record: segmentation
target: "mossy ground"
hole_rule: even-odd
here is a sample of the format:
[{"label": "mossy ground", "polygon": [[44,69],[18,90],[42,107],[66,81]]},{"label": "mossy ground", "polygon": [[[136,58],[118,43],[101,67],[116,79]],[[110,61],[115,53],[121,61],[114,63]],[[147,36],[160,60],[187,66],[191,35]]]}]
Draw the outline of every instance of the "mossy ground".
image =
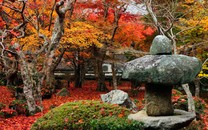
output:
[{"label": "mossy ground", "polygon": [[[137,122],[130,121],[127,119],[127,115],[131,113],[128,109],[121,107],[117,105],[113,105],[105,103],[103,103],[99,101],[81,100],[81,101],[67,103],[53,109],[45,115],[44,116],[40,118],[32,125],[31,130],[59,130],[68,129],[72,130],[85,129],[85,130],[90,129],[95,129],[99,128],[100,124],[101,123],[106,122],[107,125],[110,130],[109,125],[109,123],[112,127],[112,129],[117,130],[117,128],[122,127],[122,125],[125,125],[129,124],[130,125],[128,127],[125,126],[126,129],[130,126],[138,127],[142,127],[141,123]],[[103,119],[103,117],[105,121],[100,122],[100,119]],[[116,120],[119,123],[115,124]],[[113,120],[110,120],[111,116]]]}]

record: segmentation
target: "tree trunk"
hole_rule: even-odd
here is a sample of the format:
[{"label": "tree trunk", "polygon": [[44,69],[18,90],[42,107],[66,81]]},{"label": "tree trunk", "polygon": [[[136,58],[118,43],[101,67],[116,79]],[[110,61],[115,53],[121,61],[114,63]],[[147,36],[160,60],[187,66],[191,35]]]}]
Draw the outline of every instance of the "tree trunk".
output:
[{"label": "tree trunk", "polygon": [[30,116],[31,115],[35,114],[37,112],[42,111],[42,101],[40,85],[40,79],[33,63],[27,63],[26,61],[22,61],[21,68],[21,73],[24,85],[23,90],[24,93],[26,98],[29,112]]},{"label": "tree trunk", "polygon": [[47,49],[48,52],[46,56],[45,71],[46,79],[46,86],[49,86],[51,88],[55,88],[55,85],[53,73],[53,69],[55,65],[56,59],[55,55],[55,51],[57,50],[59,42],[63,34],[63,28],[64,20],[64,16],[60,15],[63,17],[58,16],[55,22],[55,24],[52,37],[51,40],[51,44],[49,46],[48,51]]},{"label": "tree trunk", "polygon": [[4,69],[6,77],[7,82],[6,85],[9,86],[15,86],[15,83],[14,82],[17,77],[18,67],[17,57],[15,54],[15,58],[16,59],[12,60],[8,58],[3,57],[2,60],[4,65]]},{"label": "tree trunk", "polygon": [[6,72],[6,79],[7,81],[6,86],[14,86],[17,84],[14,83],[15,79],[16,77],[17,79],[17,71],[12,68],[10,69]]},{"label": "tree trunk", "polygon": [[195,97],[199,97],[200,95],[200,83],[198,78],[197,77],[194,81],[195,87]]},{"label": "tree trunk", "polygon": [[112,79],[114,91],[115,90],[119,89],[117,87],[117,79],[116,75],[115,64],[113,63],[111,64],[112,72]]},{"label": "tree trunk", "polygon": [[82,72],[81,69],[82,71],[81,66],[79,63],[75,68],[75,82],[74,87],[77,88],[82,88],[82,78],[83,80],[82,76]]},{"label": "tree trunk", "polygon": [[48,87],[55,89],[55,84],[53,70],[57,59],[55,55],[55,51],[56,51],[59,45],[59,42],[62,37],[64,33],[64,23],[65,15],[68,10],[71,10],[75,1],[76,0],[71,0],[64,2],[64,0],[62,0],[58,2],[55,7],[56,12],[58,15],[55,21],[55,22],[52,34],[51,41],[47,50],[46,59],[44,64],[44,68],[46,77],[46,84],[50,86]]},{"label": "tree trunk", "polygon": [[188,100],[188,111],[191,112],[195,113],[195,106],[193,98],[189,88],[189,85],[187,84],[183,84],[182,86],[187,96]]},{"label": "tree trunk", "polygon": [[54,71],[51,69],[49,69],[47,73],[45,83],[44,81],[43,87],[46,87],[44,88],[48,90],[48,91],[46,95],[44,96],[49,96],[50,97],[55,91],[55,86],[56,82],[55,84],[55,78]]},{"label": "tree trunk", "polygon": [[78,49],[75,53],[76,60],[74,61],[75,73],[75,80],[74,87],[78,88],[82,88],[82,84],[84,77],[84,60],[83,60],[81,56],[80,58],[80,49]]},{"label": "tree trunk", "polygon": [[[32,115],[39,111],[42,111],[42,101],[40,88],[41,84],[40,81],[40,76],[36,68],[35,61],[33,61],[33,56],[32,58],[30,54],[29,57],[26,57],[24,53],[20,50],[19,51],[18,49],[17,54],[19,57],[18,62],[19,60],[20,65],[20,69],[23,82],[24,86],[23,88],[23,92],[27,101],[28,111],[29,109],[29,114]],[[15,49],[19,48],[21,46],[17,43],[15,43],[14,46]]]},{"label": "tree trunk", "polygon": [[97,69],[97,80],[98,84],[97,85],[97,89],[95,90],[102,92],[107,92],[108,90],[105,83],[105,75],[104,75],[102,66],[103,62],[98,60],[97,61],[97,65],[96,63],[97,67],[96,65]]}]

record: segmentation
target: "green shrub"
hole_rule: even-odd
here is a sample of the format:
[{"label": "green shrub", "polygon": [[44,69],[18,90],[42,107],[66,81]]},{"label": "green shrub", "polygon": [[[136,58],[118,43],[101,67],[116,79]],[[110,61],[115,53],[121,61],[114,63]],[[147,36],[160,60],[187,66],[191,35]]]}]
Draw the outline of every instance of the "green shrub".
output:
[{"label": "green shrub", "polygon": [[0,102],[0,110],[4,109],[6,106],[5,104]]},{"label": "green shrub", "polygon": [[5,86],[7,81],[6,78],[6,76],[4,72],[0,71],[0,85]]},{"label": "green shrub", "polygon": [[120,118],[113,116],[111,117],[107,116],[109,117],[105,117],[98,119],[94,119],[90,121],[91,130],[138,130],[142,129],[143,125],[143,123],[137,121],[129,120],[126,118]]},{"label": "green shrub", "polygon": [[[192,98],[194,99],[196,115],[196,119],[198,120],[191,121],[193,122],[188,126],[182,129],[183,130],[193,130],[200,129],[200,130],[205,128],[206,127],[205,124],[205,120],[208,120],[206,119],[205,119],[207,114],[205,110],[206,109],[206,104],[204,100],[200,98],[196,97]],[[188,111],[188,100],[186,95],[184,95],[180,92],[176,90],[173,90],[173,98],[172,96],[173,107],[176,109],[181,109],[187,111]]]},{"label": "green shrub", "polygon": [[[188,101],[187,96],[183,95],[184,96],[180,96],[174,103],[173,107],[176,109],[180,109],[188,111]],[[195,97],[194,98],[195,108],[196,114],[204,114],[205,107],[206,105],[205,101],[202,100],[202,99]]]},{"label": "green shrub", "polygon": [[23,92],[23,85],[19,86],[7,86],[7,87],[15,98],[20,100],[24,100],[25,98],[25,96]]},{"label": "green shrub", "polygon": [[134,97],[138,96],[139,92],[139,89],[137,88],[132,89],[130,91],[130,95]]},{"label": "green shrub", "polygon": [[10,118],[17,115],[17,112],[14,110],[6,108],[5,108],[1,110],[0,113],[0,117],[5,118]]},{"label": "green shrub", "polygon": [[202,121],[198,120],[200,121],[195,121],[195,120],[191,122],[188,126],[181,129],[182,130],[206,130],[206,126],[205,125]]},{"label": "green shrub", "polygon": [[41,90],[41,94],[43,99],[50,99],[53,93],[53,89],[49,84],[48,86],[44,85],[45,86],[42,86]]},{"label": "green shrub", "polygon": [[50,110],[58,106],[54,104],[52,104],[49,108]]},{"label": "green shrub", "polygon": [[[117,116],[118,121],[116,122],[121,123],[120,125],[126,124],[125,125],[129,123],[123,123],[129,121],[125,118],[130,114],[130,110],[127,109],[123,107],[117,106],[119,105],[113,105],[105,103],[98,101],[92,101],[82,100],[84,101],[70,102],[60,106],[53,109],[42,117],[40,118],[32,125],[31,130],[64,130],[62,129],[78,130],[82,129],[86,130],[94,128],[96,128],[96,122],[100,122],[99,118],[100,119],[106,117],[104,120],[111,122],[114,123]],[[131,127],[132,126],[136,123],[130,123]],[[97,123],[99,128],[100,123]],[[113,128],[116,125],[112,125]],[[106,118],[109,117],[109,120]],[[110,118],[112,117],[113,119]]]},{"label": "green shrub", "polygon": [[18,114],[28,115],[29,113],[27,104],[25,100],[14,100],[10,103],[9,108],[15,110],[16,110]]},{"label": "green shrub", "polygon": [[0,117],[4,117],[4,112],[1,110],[3,109],[7,106],[5,104],[0,102]]},{"label": "green shrub", "polygon": [[[173,89],[173,94],[172,98],[173,106],[175,109],[180,109],[188,111],[188,101],[187,96],[182,94],[180,91]],[[204,114],[204,112],[206,105],[205,101],[203,99],[196,97],[192,98],[194,99],[195,107],[196,114]]]}]

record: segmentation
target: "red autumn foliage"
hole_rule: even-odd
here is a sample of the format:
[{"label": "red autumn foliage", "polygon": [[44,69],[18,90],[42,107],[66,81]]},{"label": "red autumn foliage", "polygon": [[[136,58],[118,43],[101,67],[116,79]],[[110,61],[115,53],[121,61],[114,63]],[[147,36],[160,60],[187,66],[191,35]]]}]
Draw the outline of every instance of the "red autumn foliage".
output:
[{"label": "red autumn foliage", "polygon": [[0,29],[2,29],[5,25],[6,24],[2,19],[0,16]]}]

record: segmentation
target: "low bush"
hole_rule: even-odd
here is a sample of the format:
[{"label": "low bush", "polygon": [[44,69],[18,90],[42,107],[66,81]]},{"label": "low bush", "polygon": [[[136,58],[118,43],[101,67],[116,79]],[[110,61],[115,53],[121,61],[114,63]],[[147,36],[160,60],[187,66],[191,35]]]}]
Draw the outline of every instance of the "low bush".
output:
[{"label": "low bush", "polygon": [[[186,129],[191,130],[200,129],[204,129],[205,125],[205,121],[208,119],[205,119],[207,114],[207,112],[205,110],[207,109],[205,101],[203,99],[196,97],[192,98],[194,99],[196,115],[196,120],[191,123],[190,125],[185,128],[184,129],[184,130]],[[173,95],[172,99],[174,109],[179,109],[183,110],[188,111],[188,101],[187,96],[182,94],[182,93],[176,90],[173,90]]]},{"label": "low bush", "polygon": [[112,117],[106,116],[108,117],[104,117],[99,119],[94,119],[90,121],[90,129],[93,130],[137,130],[142,129],[143,125],[143,123],[137,121],[129,120],[126,118],[120,118],[113,116]]},{"label": "low bush", "polygon": [[44,85],[41,89],[41,94],[43,99],[50,99],[53,93],[53,90],[52,92],[53,88],[52,87]]},{"label": "low bush", "polygon": [[[53,109],[42,117],[40,118],[32,125],[31,130],[61,130],[65,129],[76,130],[90,130],[88,129],[94,130],[103,129],[100,127],[104,127],[108,129],[116,130],[121,128],[124,129],[131,128],[142,129],[142,124],[138,122],[128,120],[127,117],[131,112],[127,109],[123,107],[121,107],[117,105],[113,105],[106,103],[105,103],[98,101],[93,101],[81,100],[83,101],[71,102],[70,102],[60,106]],[[102,125],[103,122],[105,122],[105,126]]]},{"label": "low bush", "polygon": [[0,85],[5,86],[7,81],[6,78],[6,76],[4,72],[0,71]]},{"label": "low bush", "polygon": [[14,100],[10,103],[9,108],[17,111],[18,115],[23,114],[23,115],[27,115],[28,117],[29,113],[27,104],[25,100]]},{"label": "low bush", "polygon": [[0,110],[4,109],[6,106],[5,104],[0,102]]},{"label": "low bush", "polygon": [[[173,106],[175,109],[180,109],[188,111],[188,100],[186,95],[181,95],[183,96],[180,96],[177,100],[172,103],[174,103]],[[204,114],[204,112],[206,105],[205,101],[199,98],[195,97],[193,98],[194,100],[195,106],[195,110],[197,115]]]},{"label": "low bush", "polygon": [[5,104],[0,102],[0,117],[4,117],[4,112],[1,110],[3,109],[7,106]]},{"label": "low bush", "polygon": [[181,129],[182,130],[206,130],[205,125],[202,121],[195,121],[195,120],[191,122],[189,126],[188,124],[188,126]]},{"label": "low bush", "polygon": [[0,113],[0,117],[5,118],[10,118],[17,115],[17,112],[14,110],[6,108],[5,108],[1,110]]}]

